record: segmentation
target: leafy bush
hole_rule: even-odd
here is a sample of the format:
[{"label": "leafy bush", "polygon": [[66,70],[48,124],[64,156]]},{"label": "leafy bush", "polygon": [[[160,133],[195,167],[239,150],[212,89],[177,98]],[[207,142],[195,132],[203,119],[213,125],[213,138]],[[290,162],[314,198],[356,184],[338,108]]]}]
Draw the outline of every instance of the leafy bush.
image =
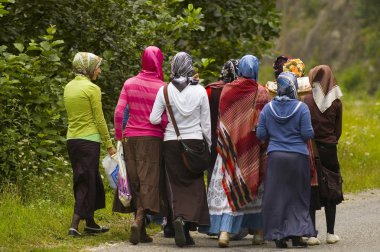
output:
[{"label": "leafy bush", "polygon": [[64,112],[62,97],[63,86],[67,81],[67,73],[60,62],[62,52],[63,40],[54,40],[55,27],[47,28],[47,34],[41,37],[39,41],[31,40],[26,47],[21,43],[14,43],[14,47],[18,50],[18,54],[9,53],[6,46],[0,46],[0,102],[1,106],[0,121],[0,165],[0,183],[7,179],[13,182],[18,182],[22,184],[27,175],[42,173],[47,169],[55,169],[55,163],[63,163],[63,157],[59,154],[63,153],[65,129]]},{"label": "leafy bush", "polygon": [[182,9],[190,2],[195,6],[202,8],[203,17],[200,23],[204,29],[199,29],[190,34],[190,37],[185,34],[178,40],[177,45],[178,47],[191,53],[198,62],[205,58],[215,59],[212,64],[200,65],[201,77],[206,79],[207,82],[214,81],[225,61],[232,58],[240,58],[246,54],[253,54],[260,58],[266,52],[273,46],[272,40],[279,35],[280,29],[280,14],[276,7],[276,1],[272,0],[259,0],[251,1],[235,0],[231,1],[217,0],[212,1],[194,0],[192,1],[184,1],[177,6]]},{"label": "leafy bush", "polygon": [[[40,36],[49,25],[53,24],[57,26],[57,32],[56,36],[65,41],[65,47],[62,62],[67,69],[71,68],[70,62],[77,51],[87,51],[92,52],[104,58],[102,73],[97,83],[102,89],[105,114],[107,121],[111,121],[114,110],[123,82],[140,70],[142,50],[149,45],[155,45],[161,48],[164,53],[166,61],[172,55],[176,53],[175,43],[181,36],[189,36],[195,30],[201,29],[200,21],[202,17],[201,10],[190,5],[186,5],[180,12],[175,12],[179,0],[148,1],[142,0],[106,0],[102,1],[94,0],[82,0],[78,1],[64,0],[59,1],[53,0],[19,0],[7,7],[9,14],[3,17],[0,29],[0,43],[10,46],[15,41],[19,41]],[[169,72],[169,64],[164,64],[165,72]]]},{"label": "leafy bush", "polygon": [[[1,128],[0,135],[0,184],[5,181],[18,182],[24,196],[27,179],[34,180],[33,175],[49,174],[50,170],[65,169],[66,147],[65,149],[66,117],[62,100],[63,88],[69,79],[70,60],[77,51],[91,51],[104,57],[103,74],[99,81],[104,93],[103,99],[105,114],[110,122],[122,82],[127,78],[126,71],[129,70],[129,74],[136,73],[139,69],[141,52],[146,45],[155,44],[168,51],[173,51],[174,41],[182,34],[199,28],[200,9],[189,6],[183,15],[171,15],[169,6],[177,1],[161,1],[158,5],[148,1],[76,1],[28,1],[20,0],[6,6],[7,15],[1,18],[2,22],[0,29],[0,64],[0,102],[2,106],[0,121]],[[61,29],[50,27],[44,35],[41,29],[51,23],[57,24]],[[38,41],[33,39],[25,46],[25,39],[39,37]],[[66,40],[54,40],[54,35]]]},{"label": "leafy bush", "polygon": [[[176,0],[149,1],[141,0],[80,0],[76,1],[66,0],[0,0],[0,19],[0,104],[2,105],[0,113],[0,184],[6,180],[17,182],[25,189],[27,179],[34,181],[34,176],[67,169],[66,155],[64,139],[66,131],[66,115],[62,102],[63,87],[70,79],[71,60],[77,51],[89,51],[103,57],[102,74],[97,81],[103,92],[103,109],[107,121],[111,122],[117,99],[124,80],[140,71],[141,53],[146,46],[155,45],[161,48],[165,56],[164,71],[168,80],[171,57],[180,50],[186,50],[194,56],[196,66],[200,72],[201,78],[207,77],[215,80],[223,61],[231,57],[241,57],[245,52],[259,55],[271,46],[271,39],[279,34],[279,15],[275,8],[273,0],[269,1],[260,0],[247,4],[242,1],[218,1],[207,3],[197,0],[194,5],[190,1]],[[52,24],[58,28],[50,27],[46,33],[45,28]]]}]

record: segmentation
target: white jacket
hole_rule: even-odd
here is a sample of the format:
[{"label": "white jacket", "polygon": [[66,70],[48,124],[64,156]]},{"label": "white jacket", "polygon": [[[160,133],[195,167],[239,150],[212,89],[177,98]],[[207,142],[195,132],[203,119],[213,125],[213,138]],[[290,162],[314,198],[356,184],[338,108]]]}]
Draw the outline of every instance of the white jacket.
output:
[{"label": "white jacket", "polygon": [[[182,139],[201,139],[205,138],[210,148],[211,145],[211,124],[209,103],[206,91],[204,87],[200,85],[189,85],[180,92],[172,83],[169,83],[168,90],[169,101]],[[166,128],[164,136],[164,141],[173,140],[177,140],[177,136],[170,117],[169,113],[166,108],[166,104],[163,92],[164,88],[163,86],[158,91],[150,117],[150,122],[153,124],[157,124],[161,123],[161,118],[162,114],[165,109],[167,114],[169,123]]]}]

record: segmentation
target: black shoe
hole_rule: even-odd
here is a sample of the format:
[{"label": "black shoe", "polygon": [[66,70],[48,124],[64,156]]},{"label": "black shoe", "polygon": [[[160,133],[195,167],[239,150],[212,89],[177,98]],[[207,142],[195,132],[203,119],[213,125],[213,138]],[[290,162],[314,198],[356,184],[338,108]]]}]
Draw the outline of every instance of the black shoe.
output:
[{"label": "black shoe", "polygon": [[175,242],[178,247],[183,247],[185,244],[186,246],[186,239],[184,231],[184,226],[185,224],[182,218],[180,216],[173,221],[173,225],[175,234]]},{"label": "black shoe", "polygon": [[287,248],[288,246],[285,240],[286,239],[279,239],[275,240],[276,247],[279,248]]},{"label": "black shoe", "polygon": [[188,237],[186,237],[186,245],[195,245],[195,243],[194,239],[190,236]]},{"label": "black shoe", "polygon": [[193,238],[191,237],[189,228],[189,224],[188,224],[186,225],[185,225],[184,229],[186,241],[186,245],[195,245],[195,242]]},{"label": "black shoe", "polygon": [[80,237],[81,235],[81,234],[78,230],[74,228],[70,228],[68,234],[69,236],[76,237]]},{"label": "black shoe", "polygon": [[165,239],[166,238],[174,238],[175,236],[175,234],[173,226],[170,224],[166,224],[168,225],[165,225],[163,229]]},{"label": "black shoe", "polygon": [[100,226],[96,225],[99,227],[92,227],[86,226],[84,229],[85,232],[88,233],[104,233],[109,231],[109,228],[108,227]]},{"label": "black shoe", "polygon": [[301,237],[297,236],[293,237],[292,238],[292,245],[293,247],[297,247],[301,248],[309,246],[307,244],[307,242],[303,241]]},{"label": "black shoe", "polygon": [[142,234],[140,236],[140,242],[143,243],[149,243],[153,242],[153,238],[149,236],[146,232],[142,232]]}]

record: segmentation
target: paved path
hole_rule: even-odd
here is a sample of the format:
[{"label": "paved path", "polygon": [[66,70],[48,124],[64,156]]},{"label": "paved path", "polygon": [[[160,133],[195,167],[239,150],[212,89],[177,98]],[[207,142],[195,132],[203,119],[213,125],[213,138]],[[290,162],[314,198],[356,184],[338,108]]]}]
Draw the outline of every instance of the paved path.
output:
[{"label": "paved path", "polygon": [[[341,241],[333,245],[329,245],[325,243],[326,229],[323,209],[317,212],[317,229],[319,229],[319,237],[322,245],[310,247],[306,249],[287,249],[284,251],[333,251],[356,252],[375,252],[380,251],[380,190],[362,192],[355,195],[345,195],[346,200],[337,207],[337,215],[335,232],[341,237]],[[195,239],[196,245],[191,247],[177,248],[174,243],[174,239],[168,239],[164,238],[162,233],[159,233],[154,236],[154,242],[150,244],[140,244],[136,246],[132,245],[128,242],[112,244],[106,244],[99,247],[85,249],[91,251],[106,252],[104,251],[115,252],[129,251],[138,252],[155,252],[178,251],[182,250],[187,251],[257,251],[283,251],[285,250],[277,249],[272,241],[260,246],[255,246],[251,245],[251,235],[240,241],[234,241],[230,242],[230,247],[225,249],[218,248],[217,242],[217,238],[211,238],[205,235],[194,232],[192,234]]]}]

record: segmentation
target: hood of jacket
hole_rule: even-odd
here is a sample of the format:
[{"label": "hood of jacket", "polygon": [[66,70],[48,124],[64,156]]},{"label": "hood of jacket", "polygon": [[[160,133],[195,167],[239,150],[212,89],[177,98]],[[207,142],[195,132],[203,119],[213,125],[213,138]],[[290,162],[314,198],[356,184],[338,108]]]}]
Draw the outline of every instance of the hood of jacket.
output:
[{"label": "hood of jacket", "polygon": [[163,72],[162,67],[164,57],[161,51],[158,47],[152,46],[148,46],[144,51],[142,57],[142,73],[155,73],[160,80],[164,80]]},{"label": "hood of jacket", "polygon": [[174,86],[173,83],[169,83],[168,90],[168,94],[172,101],[174,106],[177,108],[179,113],[184,116],[190,116],[200,104],[201,102],[202,96],[199,94],[197,89],[195,85],[190,85],[186,88],[181,91]]},{"label": "hood of jacket", "polygon": [[287,123],[296,113],[300,107],[302,103],[299,101],[295,99],[291,99],[287,100],[273,100],[268,104],[270,113],[272,114],[274,118],[278,123],[283,124]]}]

